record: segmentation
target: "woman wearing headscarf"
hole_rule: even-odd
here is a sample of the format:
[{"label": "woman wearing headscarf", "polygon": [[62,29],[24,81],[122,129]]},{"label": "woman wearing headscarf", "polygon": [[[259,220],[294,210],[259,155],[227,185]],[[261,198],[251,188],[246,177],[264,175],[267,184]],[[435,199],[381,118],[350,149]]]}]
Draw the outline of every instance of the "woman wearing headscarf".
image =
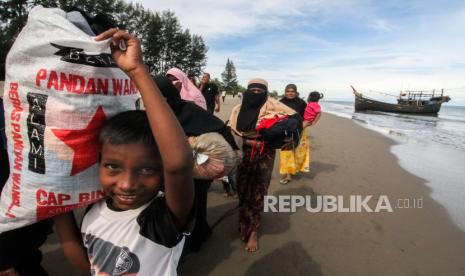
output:
[{"label": "woman wearing headscarf", "polygon": [[258,231],[261,221],[261,213],[263,209],[264,197],[267,193],[271,178],[275,155],[275,149],[263,146],[256,128],[260,121],[266,118],[272,118],[283,115],[292,115],[296,113],[295,111],[275,99],[268,97],[268,84],[266,80],[260,79],[251,79],[248,84],[247,90],[243,95],[242,103],[234,107],[230,116],[229,124],[234,133],[243,138],[243,159],[237,169],[237,189],[239,201],[239,224],[240,238],[247,243],[245,250],[252,253],[258,249]]},{"label": "woman wearing headscarf", "polygon": [[[299,144],[296,148],[291,148],[280,151],[280,174],[282,175],[281,184],[286,184],[291,181],[293,175],[299,172],[309,172],[310,154],[308,135],[305,129],[302,132]],[[285,88],[285,92],[284,96],[281,100],[281,102],[294,110],[303,117],[307,103],[298,97],[297,88],[295,84],[288,84]]]},{"label": "woman wearing headscarf", "polygon": [[180,88],[180,95],[183,100],[190,101],[194,102],[197,105],[201,107],[206,110],[207,110],[206,100],[199,89],[195,85],[192,81],[190,81],[188,77],[184,72],[177,68],[172,68],[167,71],[166,76],[171,80],[173,84],[179,91]]},{"label": "woman wearing headscarf", "polygon": [[[210,114],[206,111],[192,102],[181,99],[180,92],[167,77],[159,76],[154,79],[157,85],[170,106],[187,136],[198,136],[205,133],[216,132],[222,135],[234,150],[239,150],[229,129],[222,120]],[[185,246],[190,250],[195,252],[199,250],[203,242],[211,235],[212,231],[207,221],[207,198],[208,190],[211,184],[212,180],[206,180],[194,179],[196,210],[196,221],[191,235],[187,237]]]}]

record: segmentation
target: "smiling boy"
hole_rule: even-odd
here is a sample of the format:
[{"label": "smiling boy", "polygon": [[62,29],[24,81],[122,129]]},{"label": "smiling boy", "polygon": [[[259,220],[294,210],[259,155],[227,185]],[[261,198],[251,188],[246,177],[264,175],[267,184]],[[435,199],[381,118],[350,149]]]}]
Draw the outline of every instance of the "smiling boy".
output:
[{"label": "smiling boy", "polygon": [[[169,107],[141,61],[140,42],[134,37],[125,32],[112,29],[97,37],[96,41],[112,38],[112,54],[118,66],[130,76],[141,93],[147,111],[130,111],[121,113],[108,120],[100,132],[101,156],[99,167],[100,182],[107,195],[107,199],[93,205],[85,215],[81,228],[82,237],[90,263],[91,273],[97,275],[176,275],[176,268],[181,254],[188,223],[192,220],[193,192],[192,169],[193,163],[191,150],[183,131]],[[123,52],[117,47],[122,39],[127,44],[127,50]]]}]

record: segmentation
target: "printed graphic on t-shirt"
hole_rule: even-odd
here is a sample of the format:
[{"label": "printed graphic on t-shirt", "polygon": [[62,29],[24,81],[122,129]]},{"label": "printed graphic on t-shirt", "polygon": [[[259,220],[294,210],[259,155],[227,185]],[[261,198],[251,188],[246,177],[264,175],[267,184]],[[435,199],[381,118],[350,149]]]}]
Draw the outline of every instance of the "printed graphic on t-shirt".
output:
[{"label": "printed graphic on t-shirt", "polygon": [[88,254],[92,267],[92,273],[94,276],[96,271],[100,275],[118,276],[122,275],[129,276],[136,276],[140,269],[140,263],[139,258],[126,247],[122,247],[116,246],[110,242],[105,241],[90,234],[84,236],[84,243],[87,248]]}]

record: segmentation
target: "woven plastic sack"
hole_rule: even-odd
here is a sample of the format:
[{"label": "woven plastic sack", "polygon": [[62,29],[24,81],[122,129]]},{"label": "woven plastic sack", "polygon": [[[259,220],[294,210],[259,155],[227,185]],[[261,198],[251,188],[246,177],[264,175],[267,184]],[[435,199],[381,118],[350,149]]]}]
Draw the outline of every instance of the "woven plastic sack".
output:
[{"label": "woven plastic sack", "polygon": [[0,207],[0,232],[20,227],[94,202],[104,197],[98,178],[98,137],[100,129],[105,120],[117,113],[135,108],[136,101],[140,96],[135,86],[123,71],[118,68],[110,55],[109,40],[96,42],[93,36],[89,36],[67,20],[65,12],[59,9],[48,9],[38,6],[30,11],[27,23],[19,35],[7,56],[4,98],[8,152],[11,171],[9,178],[1,194]]},{"label": "woven plastic sack", "polygon": [[195,160],[193,174],[194,179],[198,179],[211,180],[225,176],[237,165],[239,156],[237,152],[233,150],[227,141],[219,134],[215,132],[211,132],[194,137],[189,137],[189,142],[193,150]]}]

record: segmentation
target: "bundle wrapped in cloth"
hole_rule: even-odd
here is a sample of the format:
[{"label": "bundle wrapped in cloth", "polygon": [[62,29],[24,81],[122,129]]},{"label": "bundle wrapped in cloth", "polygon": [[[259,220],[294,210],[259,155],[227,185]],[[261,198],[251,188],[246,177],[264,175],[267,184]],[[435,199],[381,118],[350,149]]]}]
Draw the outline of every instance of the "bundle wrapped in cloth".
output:
[{"label": "bundle wrapped in cloth", "polygon": [[238,152],[234,150],[231,146],[223,137],[223,136],[215,132],[210,132],[194,137],[189,137],[189,141],[194,153],[194,165],[193,178],[198,179],[211,180],[223,177],[229,173],[238,163],[240,157]]},{"label": "bundle wrapped in cloth", "polygon": [[[73,24],[67,13],[59,9],[48,9],[38,6],[30,11],[27,23],[19,35],[7,56],[4,96],[7,141],[10,166],[11,170],[8,181],[2,191],[0,203],[0,232],[6,231],[33,223],[97,201],[105,196],[99,184],[98,176],[99,132],[106,119],[119,112],[135,109],[137,100],[140,96],[138,91],[126,74],[117,67],[110,53],[110,40],[96,42],[92,30],[83,17],[80,24]],[[74,12],[73,20],[80,16]]]},{"label": "bundle wrapped in cloth", "polygon": [[287,144],[292,144],[291,149],[297,147],[299,142],[302,131],[302,117],[299,114],[278,116],[271,118],[267,118],[260,121],[256,129],[259,134],[263,137],[264,145],[270,148],[277,149],[281,148]]}]

